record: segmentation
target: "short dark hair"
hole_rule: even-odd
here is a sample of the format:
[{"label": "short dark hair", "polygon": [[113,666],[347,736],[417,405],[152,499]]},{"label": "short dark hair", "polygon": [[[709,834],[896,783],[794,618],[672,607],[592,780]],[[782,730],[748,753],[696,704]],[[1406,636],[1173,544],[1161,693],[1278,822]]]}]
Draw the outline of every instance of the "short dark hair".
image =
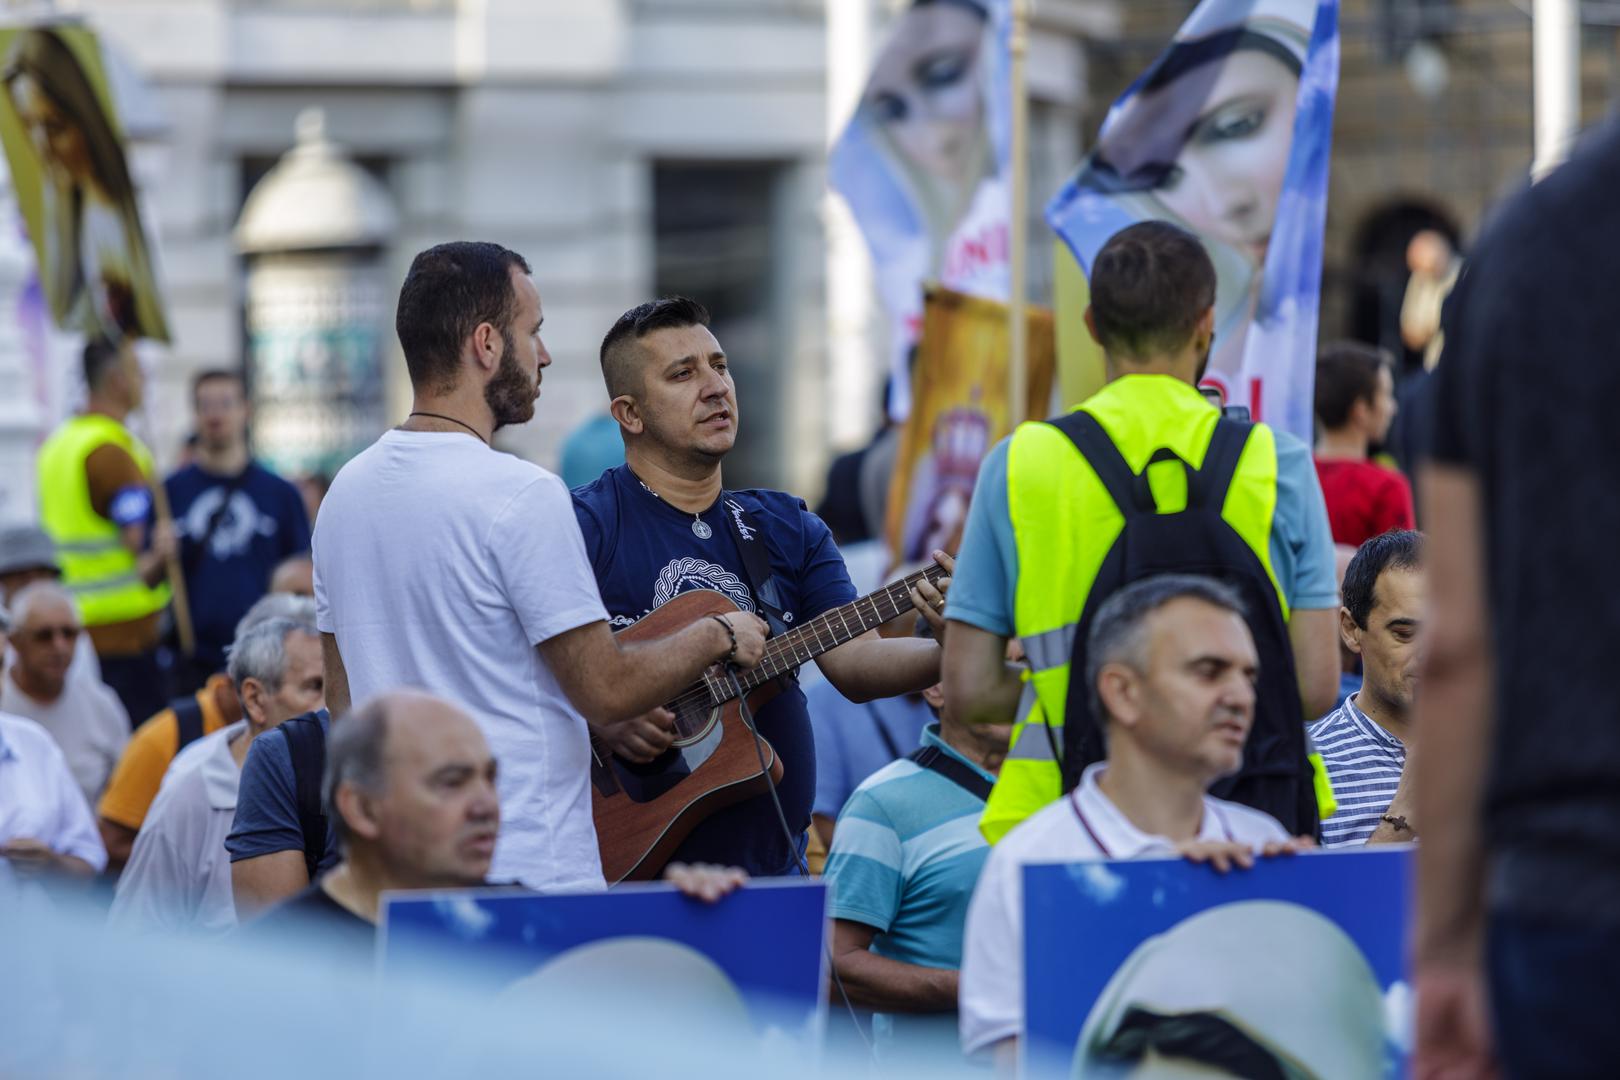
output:
[{"label": "short dark hair", "polygon": [[1201,241],[1189,231],[1164,221],[1144,221],[1123,229],[1106,242],[1093,261],[1090,276],[1090,302],[1099,342],[1110,356],[1145,357],[1181,348],[1192,336],[1201,317],[1214,305],[1216,294],[1216,269]]},{"label": "short dark hair", "polygon": [[98,388],[107,375],[116,368],[120,355],[119,345],[106,337],[96,336],[86,341],[82,355],[83,374],[87,388],[92,391]]},{"label": "short dark hair", "polygon": [[1227,583],[1202,575],[1171,573],[1137,580],[1119,589],[1102,604],[1093,619],[1087,639],[1085,676],[1094,716],[1100,723],[1106,720],[1107,714],[1098,692],[1098,680],[1101,668],[1111,662],[1125,662],[1140,667],[1143,662],[1143,627],[1149,616],[1173,601],[1185,598],[1196,599],[1246,618],[1246,608],[1239,592]]},{"label": "short dark hair", "polygon": [[461,241],[437,245],[416,255],[401,287],[396,316],[396,328],[413,388],[441,392],[453,388],[459,375],[461,346],[480,323],[490,323],[504,332],[513,317],[517,298],[510,279],[513,267],[532,274],[529,263],[519,254],[496,243]]},{"label": "short dark hair", "polygon": [[1373,402],[1377,394],[1379,370],[1393,367],[1393,357],[1387,350],[1363,343],[1351,341],[1338,341],[1323,346],[1318,353],[1315,377],[1314,406],[1317,418],[1324,428],[1338,429],[1346,424],[1357,401]]},{"label": "short dark hair", "polygon": [[637,384],[634,365],[626,345],[660,329],[710,325],[710,314],[702,304],[688,297],[676,295],[646,302],[630,309],[619,317],[603,339],[600,350],[600,360],[609,396],[613,398],[633,392],[632,388]]},{"label": "short dark hair", "polygon": [[234,382],[245,392],[245,376],[239,369],[212,368],[199,371],[193,377],[191,383],[191,393],[194,401],[199,390],[206,382],[226,380]]},{"label": "short dark hair", "polygon": [[1423,564],[1424,534],[1413,530],[1395,529],[1371,538],[1362,544],[1347,566],[1342,587],[1343,604],[1358,627],[1366,629],[1371,611],[1376,603],[1375,591],[1378,579],[1389,569],[1408,570],[1421,568]]},{"label": "short dark hair", "polygon": [[388,734],[389,700],[385,695],[366,702],[347,715],[330,721],[327,735],[325,771],[322,780],[322,800],[336,837],[346,848],[351,834],[348,824],[334,801],[337,789],[346,782],[376,795],[385,788],[385,756]]}]

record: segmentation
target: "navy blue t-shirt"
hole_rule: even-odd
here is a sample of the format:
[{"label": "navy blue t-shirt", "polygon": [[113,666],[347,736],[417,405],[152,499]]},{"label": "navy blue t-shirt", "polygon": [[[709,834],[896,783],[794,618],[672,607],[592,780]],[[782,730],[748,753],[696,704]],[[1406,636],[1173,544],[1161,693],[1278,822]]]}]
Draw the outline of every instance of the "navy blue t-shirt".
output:
[{"label": "navy blue t-shirt", "polygon": [[[169,476],[165,485],[179,537],[199,662],[222,668],[239,619],[266,593],[274,569],[284,559],[310,550],[310,528],[303,500],[293,485],[258,464],[252,462],[239,479],[211,474],[192,464]],[[205,548],[201,543],[211,519],[222,506],[226,507]]]},{"label": "navy blue t-shirt", "polygon": [[[694,589],[712,589],[731,597],[743,610],[758,610],[729,520],[728,499],[746,506],[768,549],[776,605],[790,628],[854,599],[856,593],[828,528],[795,496],[769,490],[728,491],[700,516],[711,532],[706,540],[693,533],[694,516],[668,505],[644,487],[627,466],[619,466],[573,492],[576,513],[604,603],[615,629],[629,626],[677,594]],[[674,855],[675,861],[719,863],[741,867],[757,877],[792,873],[797,854],[787,843],[767,793],[725,808],[699,824]],[[799,836],[809,825],[816,784],[814,742],[804,695],[795,684],[772,699],[755,718],[759,730],[780,756],[785,771],[777,790],[790,828]]]},{"label": "navy blue t-shirt", "polygon": [[[273,729],[253,740],[243,766],[233,824],[225,842],[232,863],[285,851],[303,852],[305,848],[297,795],[297,778],[290,746],[284,734]],[[317,874],[323,874],[338,862],[339,850],[329,818],[323,856],[318,862]],[[313,714],[320,723],[323,733],[329,729],[330,715],[324,707]]]}]

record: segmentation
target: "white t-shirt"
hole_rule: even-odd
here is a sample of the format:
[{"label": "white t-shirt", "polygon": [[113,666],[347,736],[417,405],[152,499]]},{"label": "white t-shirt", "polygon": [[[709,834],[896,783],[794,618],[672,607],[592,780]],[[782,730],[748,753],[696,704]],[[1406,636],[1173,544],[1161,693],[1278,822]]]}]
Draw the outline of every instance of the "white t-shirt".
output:
[{"label": "white t-shirt", "polygon": [[241,774],[231,751],[232,741],[246,735],[247,721],[242,720],[210,734],[185,747],[172,762],[135,841],[128,864],[119,878],[108,919],[115,925],[178,931],[194,929],[211,934],[227,933],[237,925],[231,881],[230,860],[223,843],[233,823]]},{"label": "white t-shirt", "polygon": [[41,725],[54,738],[87,802],[94,808],[131,735],[131,720],[117,695],[100,681],[74,675],[71,666],[61,695],[53,702],[41,702],[24,692],[15,682],[15,666],[0,679],[0,711],[30,719]]},{"label": "white t-shirt", "polygon": [[322,505],[312,543],[318,627],[336,636],[355,705],[384,691],[417,687],[459,704],[478,721],[498,761],[502,824],[489,877],[549,890],[604,887],[588,787],[590,753],[586,721],[568,701],[535,645],[579,626],[607,619],[567,489],[558,477],[530,463],[487,447],[469,434],[390,431],[341,469]]},{"label": "white t-shirt", "polygon": [[[1104,795],[1097,782],[1107,763],[1088,766],[1075,792],[1031,816],[995,845],[982,871],[967,914],[959,989],[960,1029],[963,1051],[971,1055],[1022,1032],[1024,995],[1023,868],[1027,864],[1175,856],[1177,847],[1171,839],[1142,832]],[[1248,807],[1207,796],[1199,840],[1234,840],[1258,848],[1267,842],[1290,839],[1284,827],[1271,816]]]},{"label": "white t-shirt", "polygon": [[[108,860],[93,814],[70,773],[65,758],[51,737],[34,721],[0,712],[0,845],[15,839],[33,839],[50,846],[54,852],[83,859],[99,874]],[[0,898],[11,878],[9,862],[0,858]]]}]

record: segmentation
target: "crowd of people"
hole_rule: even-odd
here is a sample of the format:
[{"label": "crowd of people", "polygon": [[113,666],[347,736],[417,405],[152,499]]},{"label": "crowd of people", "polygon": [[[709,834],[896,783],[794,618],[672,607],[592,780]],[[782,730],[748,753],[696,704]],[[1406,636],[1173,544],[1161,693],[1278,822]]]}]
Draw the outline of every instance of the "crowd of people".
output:
[{"label": "crowd of people", "polygon": [[[1481,518],[1526,544],[1574,542],[1582,527],[1532,542],[1510,501],[1549,494],[1536,452],[1497,454],[1479,442],[1481,425],[1528,410],[1486,367],[1524,339],[1492,335],[1501,284],[1542,241],[1531,225],[1505,225],[1497,248],[1464,274],[1439,373],[1442,441],[1421,534],[1408,480],[1377,457],[1396,414],[1392,357],[1354,342],[1323,347],[1316,380],[1317,446],[1227,413],[1197,390],[1212,347],[1215,270],[1199,240],[1173,225],[1149,221],[1120,231],[1095,258],[1085,322],[1107,356],[1107,385],[1061,418],[1021,426],[985,458],[958,551],[934,553],[945,574],[915,579],[898,618],[784,662],[772,643],[859,599],[830,528],[793,494],[723,486],[741,408],[727,356],[699,302],[671,297],[632,307],[607,330],[599,356],[625,460],[578,487],[490,445],[498,429],[534,418],[546,367],[541,296],[525,258],[496,244],[455,241],[418,254],[401,288],[396,325],[415,396],[408,416],[336,474],[312,530],[298,490],[250,457],[247,390],[238,372],[206,371],[192,385],[197,437],[193,461],[165,480],[123,423],[144,389],[130,349],[96,340],[83,350],[89,404],[40,450],[41,520],[0,532],[6,662],[0,694],[0,885],[111,883],[110,921],[125,930],[260,935],[295,921],[330,935],[340,956],[369,956],[384,891],[497,884],[543,891],[608,889],[592,798],[608,759],[654,771],[688,738],[678,701],[695,686],[720,706],[740,673],[776,673],[747,699],[766,784],[692,821],[659,860],[670,882],[710,903],[751,879],[819,873],[829,885],[834,995],[891,1055],[955,1029],[967,1056],[1013,1065],[1024,1018],[1022,866],[1035,862],[1180,856],[1231,873],[1298,852],[1446,837],[1436,856],[1457,878],[1426,890],[1417,978],[1437,994],[1419,1034],[1419,1062],[1488,1062],[1477,987],[1480,852],[1495,840],[1469,814],[1485,798],[1494,820],[1541,801],[1512,835],[1523,865],[1569,876],[1580,857],[1557,858],[1558,791],[1488,774],[1480,584],[1516,622],[1494,639],[1546,655],[1560,634],[1532,647],[1527,594],[1502,584],[1520,565],[1469,532]],[[1581,197],[1602,159],[1568,165],[1507,215],[1579,226],[1546,191]],[[657,638],[617,635],[693,589],[722,599]],[[1123,1054],[1218,1069],[1199,1042],[1146,1033]],[[1597,698],[1566,754],[1612,745]],[[1535,913],[1602,890],[1577,878],[1558,901],[1508,889]],[[1612,817],[1612,789],[1579,791],[1590,826]],[[1546,930],[1532,920],[1511,943],[1521,964]],[[1447,747],[1409,770],[1419,729]],[[827,681],[803,693],[791,669],[814,661]],[[1479,744],[1463,747],[1454,718],[1467,707]],[[1250,1034],[1280,1076],[1285,1053]],[[1614,1039],[1568,1020],[1576,1042]],[[167,634],[182,593],[188,629]],[[1585,765],[1594,784],[1607,777],[1602,753]],[[1445,754],[1474,766],[1446,775]]]}]

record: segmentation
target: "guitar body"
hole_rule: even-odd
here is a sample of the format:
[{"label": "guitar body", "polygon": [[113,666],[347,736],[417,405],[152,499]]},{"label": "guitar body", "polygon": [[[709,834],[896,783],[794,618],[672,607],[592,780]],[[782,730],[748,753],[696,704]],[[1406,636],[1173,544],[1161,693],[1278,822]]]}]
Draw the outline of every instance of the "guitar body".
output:
[{"label": "guitar body", "polygon": [[[648,880],[656,877],[696,824],[717,810],[769,790],[760,762],[761,748],[773,782],[781,780],[784,767],[767,741],[759,748],[734,699],[717,705],[701,683],[666,705],[676,716],[677,741],[667,752],[645,766],[624,761],[593,744],[592,787],[593,812],[606,881]],[[621,641],[638,642],[666,637],[702,619],[739,610],[724,593],[696,590],[679,594],[618,634]],[[746,695],[751,716],[783,689],[781,679],[758,686]]]}]

